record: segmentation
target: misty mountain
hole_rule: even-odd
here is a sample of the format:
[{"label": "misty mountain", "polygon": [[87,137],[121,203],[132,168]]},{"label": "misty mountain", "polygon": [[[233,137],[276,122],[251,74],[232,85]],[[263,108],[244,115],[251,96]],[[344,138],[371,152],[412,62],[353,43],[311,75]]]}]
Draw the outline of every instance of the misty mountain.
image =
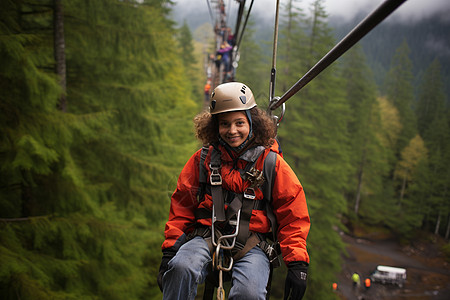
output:
[{"label": "misty mountain", "polygon": [[[386,73],[389,69],[392,57],[397,49],[405,39],[409,46],[411,51],[409,56],[413,64],[413,72],[415,76],[415,86],[417,86],[421,79],[424,72],[434,59],[438,59],[442,65],[441,72],[447,96],[447,101],[450,101],[450,39],[448,34],[450,31],[450,22],[443,17],[438,14],[433,16],[419,21],[408,23],[401,23],[385,21],[380,24],[364,37],[360,42],[363,48],[370,66],[373,71],[377,83],[381,90],[383,90],[384,80]],[[361,15],[348,22],[344,22],[338,19],[330,20],[330,25],[334,30],[336,41],[340,40],[366,16]]]}]

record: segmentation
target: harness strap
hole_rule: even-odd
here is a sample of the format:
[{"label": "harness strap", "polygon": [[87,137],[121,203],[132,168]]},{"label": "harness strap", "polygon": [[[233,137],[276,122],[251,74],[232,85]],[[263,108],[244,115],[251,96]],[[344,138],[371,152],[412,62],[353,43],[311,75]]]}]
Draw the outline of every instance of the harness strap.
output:
[{"label": "harness strap", "polygon": [[276,175],[275,170],[277,156],[275,152],[270,151],[266,157],[264,163],[263,172],[266,179],[261,188],[261,190],[263,193],[263,202],[265,203],[267,216],[271,224],[272,230],[272,241],[277,241],[277,229],[278,225],[272,207],[272,190]]},{"label": "harness strap", "polygon": [[210,164],[211,172],[210,180],[212,197],[214,210],[214,214],[212,222],[218,221],[221,222],[226,221],[223,193],[222,192],[222,181],[220,173],[221,161],[221,152],[213,148],[211,155],[211,160]]},{"label": "harness strap", "polygon": [[[230,204],[228,205],[226,213],[226,221],[229,221],[233,216],[237,214],[237,213],[242,207],[242,201],[239,196],[240,195],[236,195],[236,196]],[[242,213],[241,216],[242,218]]]},{"label": "harness strap", "polygon": [[232,258],[236,261],[243,257],[246,253],[259,244],[260,240],[260,239],[257,234],[251,233],[249,238],[247,240],[243,248],[235,253]]},{"label": "harness strap", "polygon": [[[201,155],[201,170],[199,178],[200,185],[205,180],[205,187],[203,193],[208,193],[209,188],[212,197],[215,214],[215,221],[227,223],[241,208],[241,215],[238,234],[233,252],[233,257],[242,257],[262,240],[249,231],[250,224],[250,220],[253,210],[266,210],[267,216],[271,224],[272,230],[272,240],[276,242],[277,228],[277,222],[272,207],[272,190],[275,177],[275,169],[277,154],[271,150],[264,161],[263,173],[265,179],[260,188],[263,193],[263,200],[255,200],[255,192],[253,188],[247,188],[243,194],[235,194],[225,213],[225,205],[224,196],[221,184],[221,179],[219,171],[221,164],[221,152],[214,147],[211,153],[211,159],[210,166],[212,174],[218,176],[210,179],[211,185],[206,185],[207,178],[206,171],[204,164],[209,148],[203,147]],[[211,217],[211,211],[204,208],[195,210],[195,215],[196,219],[206,219]],[[253,162],[249,162],[241,173],[243,175],[250,171],[254,166],[259,157],[259,155]],[[260,155],[265,152],[261,152]]]},{"label": "harness strap", "polygon": [[201,202],[204,196],[206,191],[207,177],[207,171],[205,165],[204,165],[207,155],[209,151],[209,146],[203,146],[201,150],[199,166],[199,186],[197,194],[197,198],[198,202]]},{"label": "harness strap", "polygon": [[[251,217],[254,204],[252,203],[256,200],[249,198],[248,199],[248,195],[244,193],[244,195],[240,194],[238,195],[243,201],[241,212],[241,217],[239,231],[236,240],[235,248],[239,250],[241,250],[244,248],[249,236],[249,231],[250,219]],[[254,196],[254,192],[253,190],[253,194]]]}]

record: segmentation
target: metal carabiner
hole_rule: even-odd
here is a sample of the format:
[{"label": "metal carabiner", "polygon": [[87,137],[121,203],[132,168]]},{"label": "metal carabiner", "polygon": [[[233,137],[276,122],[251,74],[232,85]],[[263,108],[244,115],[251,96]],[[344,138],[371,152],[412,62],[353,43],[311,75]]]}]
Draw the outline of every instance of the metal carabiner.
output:
[{"label": "metal carabiner", "polygon": [[[212,244],[216,247],[220,244],[222,249],[226,249],[228,250],[233,248],[235,244],[236,238],[239,232],[239,225],[240,221],[241,209],[237,210],[236,220],[230,220],[230,224],[232,222],[236,222],[236,227],[234,233],[233,233],[229,235],[223,235],[218,238],[217,243],[215,240],[215,219],[216,221],[214,205],[212,208],[211,236],[211,240]],[[231,245],[226,246],[226,245],[221,244],[223,240],[227,240],[232,238],[233,239]]]},{"label": "metal carabiner", "polygon": [[243,195],[244,197],[245,198],[250,200],[254,200],[256,198],[256,194],[254,188],[253,188],[250,187],[245,190]]},{"label": "metal carabiner", "polygon": [[232,257],[230,257],[230,261],[228,265],[228,267],[224,267],[223,264],[223,253],[220,253],[220,249],[226,249],[220,246],[222,245],[220,243],[216,248],[216,250],[213,256],[215,259],[215,267],[217,270],[228,271],[226,272],[231,271],[234,261]]},{"label": "metal carabiner", "polygon": [[219,171],[219,167],[213,167],[212,164],[209,164],[211,171],[210,180],[210,184],[215,186],[217,185],[221,185],[222,183],[222,179],[221,175]]}]

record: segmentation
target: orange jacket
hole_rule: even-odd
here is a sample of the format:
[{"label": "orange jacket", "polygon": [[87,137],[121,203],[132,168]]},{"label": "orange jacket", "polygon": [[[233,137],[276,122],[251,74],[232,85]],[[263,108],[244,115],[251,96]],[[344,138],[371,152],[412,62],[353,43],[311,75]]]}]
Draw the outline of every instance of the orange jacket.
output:
[{"label": "orange jacket", "polygon": [[[309,263],[309,258],[306,248],[306,240],[310,226],[310,221],[304,191],[295,174],[280,154],[278,154],[275,169],[276,174],[272,193],[273,201],[273,210],[278,222],[278,237],[284,262],[303,261]],[[162,245],[162,249],[172,247],[181,236],[193,229],[193,224],[198,223],[209,226],[211,225],[211,219],[204,219],[196,220],[194,213],[197,208],[212,208],[212,197],[206,193],[204,201],[198,203],[196,196],[199,183],[199,173],[200,149],[188,160],[179,177],[176,189],[172,196],[169,218],[165,228],[165,240]],[[222,165],[221,171],[222,179],[222,188],[242,194],[250,184],[248,181],[243,181],[238,170],[233,169],[233,160],[224,148],[220,145]],[[250,222],[249,230],[261,233],[267,233],[272,228],[264,210],[253,210]],[[259,170],[263,169],[264,160],[270,150],[266,149],[256,162],[255,167]],[[212,150],[212,145],[205,161],[205,166],[210,174],[209,164]],[[237,163],[237,168],[243,169],[248,162],[240,158]],[[263,195],[260,190],[256,189],[256,200],[263,200]],[[273,145],[272,150],[277,152],[277,147]]]}]

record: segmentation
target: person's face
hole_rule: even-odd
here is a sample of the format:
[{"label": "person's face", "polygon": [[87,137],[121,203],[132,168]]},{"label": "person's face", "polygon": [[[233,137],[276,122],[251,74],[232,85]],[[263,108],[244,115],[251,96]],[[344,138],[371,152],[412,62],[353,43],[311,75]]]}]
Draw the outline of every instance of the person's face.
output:
[{"label": "person's face", "polygon": [[234,112],[230,112],[222,113],[218,115],[219,130],[219,134],[223,141],[232,147],[237,147],[241,145],[245,141],[249,134],[250,129],[250,125],[248,120],[244,112],[240,111],[236,111]]}]

